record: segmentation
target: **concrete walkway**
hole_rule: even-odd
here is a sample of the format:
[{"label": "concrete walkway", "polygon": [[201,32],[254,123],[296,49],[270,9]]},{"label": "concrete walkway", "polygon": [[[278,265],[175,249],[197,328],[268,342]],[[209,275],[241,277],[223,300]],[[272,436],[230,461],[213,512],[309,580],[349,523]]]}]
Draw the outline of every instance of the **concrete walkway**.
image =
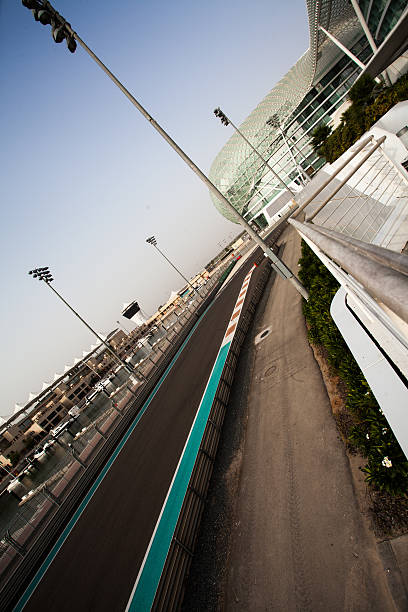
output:
[{"label": "concrete walkway", "polygon": [[[288,282],[276,278],[264,310],[255,322],[257,334],[270,329],[255,346],[254,363],[248,393],[248,417],[227,567],[223,609],[248,611],[273,610],[289,612],[297,610],[326,611],[395,611],[373,536],[363,523],[355,498],[347,457],[338,435],[321,375],[307,340],[300,296]],[[283,260],[295,271],[300,254],[300,239],[292,228],[287,228],[279,241],[284,242]]]}]

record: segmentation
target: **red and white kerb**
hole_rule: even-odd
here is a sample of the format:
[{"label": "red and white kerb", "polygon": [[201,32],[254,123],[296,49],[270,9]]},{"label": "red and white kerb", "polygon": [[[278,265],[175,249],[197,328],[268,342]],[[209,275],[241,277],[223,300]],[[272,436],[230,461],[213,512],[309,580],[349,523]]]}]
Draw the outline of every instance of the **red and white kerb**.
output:
[{"label": "red and white kerb", "polygon": [[247,275],[244,280],[227,328],[221,347],[222,347],[231,342],[234,337],[245,299],[251,276],[254,270],[255,266],[253,266]]}]

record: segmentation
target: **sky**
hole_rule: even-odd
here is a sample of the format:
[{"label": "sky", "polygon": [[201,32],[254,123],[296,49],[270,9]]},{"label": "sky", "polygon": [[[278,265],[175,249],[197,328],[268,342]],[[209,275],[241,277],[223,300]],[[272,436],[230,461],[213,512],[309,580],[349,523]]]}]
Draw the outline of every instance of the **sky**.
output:
[{"label": "sky", "polygon": [[[26,274],[33,267],[50,266],[56,290],[99,332],[107,333],[116,327],[124,304],[136,300],[149,316],[185,283],[145,240],[154,234],[161,249],[188,278],[198,272],[241,229],[217,213],[206,187],[80,47],[71,55],[64,43],[54,44],[49,26],[41,26],[19,0],[0,0],[0,243],[3,277],[0,310],[2,351],[0,356],[1,388],[0,416],[12,415],[16,403],[27,404],[29,392],[40,392],[43,382],[49,382],[96,340],[46,286]],[[233,131],[216,120],[212,111],[218,105],[239,125],[308,48],[309,38],[305,1],[235,0],[196,2],[185,0],[123,0],[119,3],[94,0],[56,0],[54,6],[73,28],[146,109],[205,173]]]}]

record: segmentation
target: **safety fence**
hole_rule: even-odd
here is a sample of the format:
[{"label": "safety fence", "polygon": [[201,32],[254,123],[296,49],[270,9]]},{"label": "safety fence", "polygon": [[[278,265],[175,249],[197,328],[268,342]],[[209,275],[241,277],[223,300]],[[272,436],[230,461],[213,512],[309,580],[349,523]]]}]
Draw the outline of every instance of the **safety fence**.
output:
[{"label": "safety fence", "polygon": [[[265,262],[263,269],[249,302],[241,316],[220,378],[194,466],[171,542],[153,603],[152,609],[156,611],[176,610],[180,608],[183,599],[186,578],[189,571],[210,481],[228,402],[230,392],[241,347],[244,340],[258,303],[271,272],[270,266]],[[258,257],[257,262],[261,261],[263,257]]]},{"label": "safety fence", "polygon": [[[58,464],[58,468],[47,482],[23,496],[22,502],[6,529],[0,531],[0,609],[6,610],[15,605],[26,587],[30,578],[41,565],[47,554],[85,497],[117,446],[137,416],[156,385],[199,319],[212,302],[225,279],[220,278],[228,264],[225,264],[211,280],[205,296],[200,295],[191,309],[188,305],[184,312],[179,312],[176,323],[167,330],[166,336],[157,341],[152,348],[160,341],[159,352],[137,365],[135,373],[142,376],[143,383],[139,386],[129,380],[115,394],[112,407],[91,419],[86,419],[81,430],[75,435],[71,435],[71,442],[56,440],[55,445],[66,452]],[[243,250],[247,251],[249,247],[245,245]],[[258,260],[264,259],[259,255]]]},{"label": "safety fence", "polygon": [[[403,451],[408,457],[408,429],[406,415],[408,400],[408,257],[408,173],[399,161],[406,152],[391,134],[375,139],[373,134],[369,134],[346,152],[331,166],[322,170],[313,180],[301,204],[289,221],[341,286],[332,302],[331,314],[345,341],[349,347]],[[299,215],[303,210],[306,215],[303,221]]]},{"label": "safety fence", "polygon": [[406,243],[406,226],[408,215],[408,175],[401,165],[393,161],[383,149],[386,137],[382,137],[375,141],[372,136],[363,140],[357,147],[341,157],[331,168],[331,173],[294,214],[293,218],[298,217],[300,212],[305,209],[305,220],[325,229],[334,231],[357,240],[400,252]]},{"label": "safety fence", "polygon": [[219,289],[218,279],[222,269],[212,283],[207,294],[194,309],[180,315],[168,338],[163,340],[162,348],[156,356],[146,380],[139,386],[133,384],[125,386],[114,396],[113,406],[83,427],[78,436],[71,436],[69,443],[57,439],[54,445],[60,447],[66,452],[58,464],[58,469],[46,483],[23,496],[22,502],[6,528],[2,529],[0,543],[0,610],[6,610],[15,604],[26,586],[29,577],[41,563],[46,554],[81,501],[140,411],[153,390],[198,320],[213,300]]}]

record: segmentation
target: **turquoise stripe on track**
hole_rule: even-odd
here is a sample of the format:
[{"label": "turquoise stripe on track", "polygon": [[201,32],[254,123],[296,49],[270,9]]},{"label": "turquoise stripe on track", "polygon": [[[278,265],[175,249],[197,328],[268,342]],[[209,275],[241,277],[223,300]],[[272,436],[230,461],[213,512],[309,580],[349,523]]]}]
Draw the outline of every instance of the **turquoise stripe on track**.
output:
[{"label": "turquoise stripe on track", "polygon": [[228,343],[220,349],[204,394],[193,424],[166,502],[141,574],[134,593],[126,608],[128,612],[143,612],[151,609],[160,578],[176,525],[204,432],[223,368],[225,364],[230,345]]},{"label": "turquoise stripe on track", "polygon": [[90,500],[123,447],[157,393],[162,383],[171,369],[193,334],[196,328],[213,304],[211,303],[195,324],[173,359],[159,380],[156,386],[148,399],[145,403],[121,441],[113,453],[93,485],[81,503],[65,529],[53,547],[13,610],[13,612],[21,612],[62,546],[64,542],[80,517]]}]

